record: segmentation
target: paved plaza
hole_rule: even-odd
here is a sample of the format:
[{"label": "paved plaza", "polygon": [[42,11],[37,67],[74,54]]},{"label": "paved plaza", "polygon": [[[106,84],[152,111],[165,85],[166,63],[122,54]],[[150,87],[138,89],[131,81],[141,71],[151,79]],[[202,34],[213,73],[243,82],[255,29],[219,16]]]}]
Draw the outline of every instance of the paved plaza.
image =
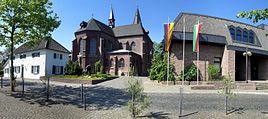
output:
[{"label": "paved plaza", "polygon": [[[125,89],[127,82],[127,77],[121,77],[116,79],[98,84],[97,85],[85,86],[85,90],[87,98],[87,110],[84,111],[80,96],[80,85],[76,84],[64,84],[51,82],[51,90],[50,101],[46,102],[46,94],[45,85],[37,81],[27,81],[25,88],[27,89],[23,97],[20,93],[21,87],[20,85],[15,88],[19,91],[15,93],[10,93],[9,90],[8,81],[5,80],[3,89],[1,89],[0,98],[0,105],[1,109],[0,114],[1,119],[15,119],[19,118],[26,119],[99,119],[125,119],[129,118],[126,105],[129,98],[124,89]],[[228,115],[225,115],[224,110],[224,96],[214,91],[203,91],[203,93],[197,93],[196,91],[192,91],[188,88],[184,86],[183,105],[183,112],[181,118],[188,119],[196,118],[199,119],[209,118],[218,119],[224,118],[237,119],[253,119],[251,118],[263,119],[268,118],[268,95],[265,95],[265,91],[256,94],[252,93],[238,93],[235,98],[229,100],[230,106],[228,110]],[[177,119],[179,114],[179,110],[180,96],[178,92],[179,86],[168,86],[149,81],[145,78],[139,78],[144,83],[145,91],[151,98],[152,104],[150,108],[143,113],[139,118],[152,118]],[[159,91],[160,89],[164,92]]]}]

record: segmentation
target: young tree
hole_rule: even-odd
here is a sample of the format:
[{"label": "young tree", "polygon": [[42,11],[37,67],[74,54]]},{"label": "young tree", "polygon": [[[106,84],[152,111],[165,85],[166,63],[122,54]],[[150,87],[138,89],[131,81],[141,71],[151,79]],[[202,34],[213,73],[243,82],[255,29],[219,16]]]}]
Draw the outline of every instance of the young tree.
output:
[{"label": "young tree", "polygon": [[52,31],[60,25],[60,21],[58,21],[58,19],[57,15],[52,12],[51,8],[52,4],[53,3],[48,0],[1,0],[0,3],[0,45],[2,45],[8,48],[10,48],[10,53],[9,57],[11,65],[10,69],[11,91],[13,92],[15,91],[14,82],[15,84],[14,72],[14,68],[13,63],[14,55],[13,50],[14,52],[14,45],[18,45],[25,42],[29,41],[33,41],[33,43],[37,42],[46,36],[49,36]]},{"label": "young tree", "polygon": [[130,96],[131,98],[128,102],[128,109],[131,114],[131,117],[134,119],[136,118],[136,116],[146,109],[150,107],[151,102],[149,97],[147,95],[143,94],[144,87],[143,89],[142,83],[133,77],[132,76],[128,82],[127,92]]}]

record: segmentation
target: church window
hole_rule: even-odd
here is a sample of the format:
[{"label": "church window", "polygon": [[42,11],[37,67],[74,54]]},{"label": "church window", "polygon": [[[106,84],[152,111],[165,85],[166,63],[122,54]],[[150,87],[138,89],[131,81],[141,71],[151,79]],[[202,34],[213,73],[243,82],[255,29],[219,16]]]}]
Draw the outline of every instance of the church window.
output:
[{"label": "church window", "polygon": [[89,52],[90,57],[91,56],[95,56],[96,54],[96,47],[97,49],[96,44],[96,40],[95,39],[91,39],[90,42],[90,44],[89,49],[90,47]]}]

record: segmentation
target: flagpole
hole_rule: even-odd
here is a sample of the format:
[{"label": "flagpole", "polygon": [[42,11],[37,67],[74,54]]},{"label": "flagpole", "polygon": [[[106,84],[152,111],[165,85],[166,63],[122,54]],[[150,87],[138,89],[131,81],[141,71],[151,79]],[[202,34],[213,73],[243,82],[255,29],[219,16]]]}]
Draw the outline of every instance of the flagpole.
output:
[{"label": "flagpole", "polygon": [[184,85],[184,82],[185,78],[184,80],[185,70],[184,72],[185,68],[185,17],[183,17],[183,68],[182,72],[183,70],[182,74],[183,72],[182,81],[182,85]]},{"label": "flagpole", "polygon": [[[168,64],[167,69],[167,85],[168,87],[169,75],[169,62],[170,64],[169,59],[169,48],[168,50],[168,57],[167,61],[168,59],[167,63],[168,62],[167,66]],[[168,18],[168,25],[169,23],[169,16]]]},{"label": "flagpole", "polygon": [[[199,49],[200,46],[199,41],[201,39],[197,38],[200,39],[198,40],[198,44],[197,47],[198,45],[197,54],[197,85],[199,85],[199,53],[200,47]],[[199,18],[198,20],[198,25],[199,23]],[[199,37],[199,35],[197,36]]]}]

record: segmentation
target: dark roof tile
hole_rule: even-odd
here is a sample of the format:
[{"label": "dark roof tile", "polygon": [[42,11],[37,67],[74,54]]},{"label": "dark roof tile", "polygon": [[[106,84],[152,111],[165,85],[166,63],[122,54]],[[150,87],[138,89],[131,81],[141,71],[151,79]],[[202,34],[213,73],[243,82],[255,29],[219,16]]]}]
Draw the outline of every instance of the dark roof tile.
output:
[{"label": "dark roof tile", "polygon": [[39,50],[46,49],[62,52],[66,53],[70,53],[70,51],[69,51],[59,43],[53,39],[51,38],[49,39],[44,40],[46,39],[44,39],[37,43],[35,43],[29,42],[25,43],[16,49],[14,50],[14,54],[16,54],[28,52]]}]

